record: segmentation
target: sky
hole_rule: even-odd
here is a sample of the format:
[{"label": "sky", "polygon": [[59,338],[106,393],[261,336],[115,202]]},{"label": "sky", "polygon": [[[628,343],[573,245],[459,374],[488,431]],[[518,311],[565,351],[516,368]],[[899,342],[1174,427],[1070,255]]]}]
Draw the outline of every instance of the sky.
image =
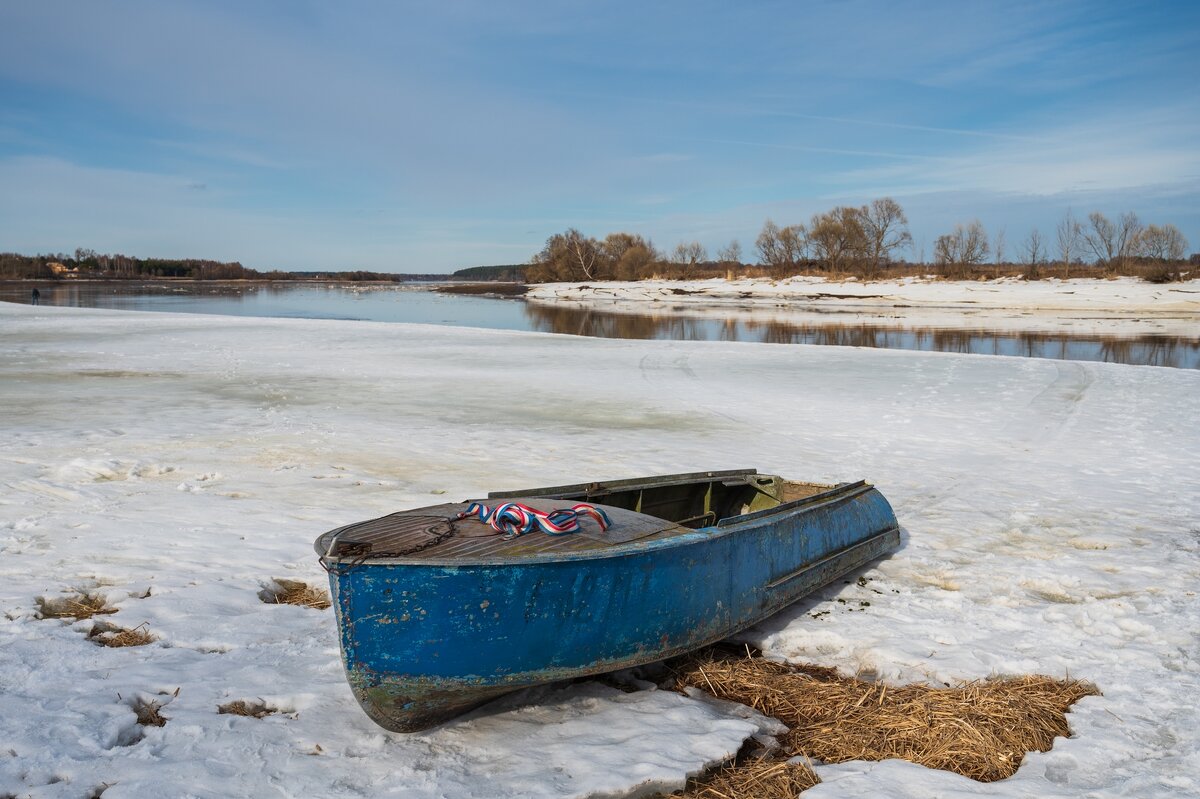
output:
[{"label": "sky", "polygon": [[256,269],[352,269],[437,273],[480,264],[526,263],[551,235],[572,227],[599,238],[618,229],[643,234],[664,250],[695,239],[714,251],[737,238],[747,261],[765,219],[792,225],[830,208],[891,195],[906,209],[914,241],[907,258],[931,258],[936,236],[978,218],[1013,258],[1034,226],[1048,239],[1064,214],[1137,212],[1145,223],[1173,223],[1200,252],[1200,3],[570,2],[175,2],[132,0],[98,3],[41,0],[0,4],[0,252],[70,252],[79,247],[143,257],[197,257],[239,261]]}]

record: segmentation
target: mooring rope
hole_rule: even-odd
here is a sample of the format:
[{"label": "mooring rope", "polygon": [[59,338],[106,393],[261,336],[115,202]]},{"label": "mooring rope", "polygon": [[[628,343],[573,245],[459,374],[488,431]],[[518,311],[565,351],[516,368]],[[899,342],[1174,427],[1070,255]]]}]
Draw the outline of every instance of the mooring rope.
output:
[{"label": "mooring rope", "polygon": [[481,503],[475,502],[469,505],[466,511],[459,514],[457,518],[462,519],[474,517],[510,538],[522,535],[536,529],[554,536],[580,532],[580,516],[586,516],[595,520],[602,530],[607,530],[612,522],[602,509],[583,503],[546,512],[518,503],[507,503],[491,508]]}]

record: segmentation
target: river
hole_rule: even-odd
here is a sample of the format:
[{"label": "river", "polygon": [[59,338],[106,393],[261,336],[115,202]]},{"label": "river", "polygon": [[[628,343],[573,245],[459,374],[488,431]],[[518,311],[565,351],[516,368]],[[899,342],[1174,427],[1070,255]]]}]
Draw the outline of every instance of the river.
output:
[{"label": "river", "polygon": [[[165,312],[420,323],[531,331],[614,338],[743,341],[785,344],[833,345],[1017,356],[1200,369],[1200,339],[1156,334],[1129,336],[936,327],[913,324],[875,324],[828,313],[828,321],[793,322],[728,308],[688,308],[686,314],[671,310],[631,313],[531,302],[518,299],[436,293],[427,285],[241,283],[155,281],[151,282],[70,282],[37,284],[44,305]],[[0,300],[28,304],[33,283],[0,284]]]}]

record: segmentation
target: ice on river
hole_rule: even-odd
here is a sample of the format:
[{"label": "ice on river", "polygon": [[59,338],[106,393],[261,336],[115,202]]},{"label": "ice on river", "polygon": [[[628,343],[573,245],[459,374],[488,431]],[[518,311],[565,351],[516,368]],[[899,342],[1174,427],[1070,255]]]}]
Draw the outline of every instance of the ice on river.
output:
[{"label": "ice on river", "polygon": [[[527,692],[424,734],[385,734],[358,709],[343,678],[331,612],[262,603],[258,593],[276,577],[323,583],[310,543],[327,528],[390,511],[507,488],[698,469],[749,467],[822,482],[868,477],[893,502],[905,533],[899,553],[791,608],[744,636],[775,655],[898,681],[945,681],[1034,672],[1092,679],[1105,695],[1083,699],[1069,716],[1074,736],[1026,759],[1016,777],[988,785],[897,761],[818,766],[823,782],[805,797],[1200,795],[1200,466],[1200,371],[901,351],[738,343],[610,340],[400,324],[146,314],[0,305],[0,795],[85,798],[107,783],[105,799],[174,796],[616,797],[680,786],[685,775],[728,756],[768,721],[661,690],[622,691],[594,681]],[[119,611],[102,619],[130,628],[145,622],[158,641],[140,648],[101,648],[85,639],[92,623],[37,619],[37,601],[73,589],[96,591]],[[280,711],[261,720],[218,714],[216,706],[235,699],[261,701]],[[138,727],[132,707],[139,701],[161,702],[164,727]]]}]

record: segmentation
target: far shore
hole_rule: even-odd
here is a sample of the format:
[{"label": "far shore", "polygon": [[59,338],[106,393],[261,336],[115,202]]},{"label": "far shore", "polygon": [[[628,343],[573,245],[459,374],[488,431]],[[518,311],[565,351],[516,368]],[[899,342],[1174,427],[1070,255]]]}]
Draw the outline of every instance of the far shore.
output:
[{"label": "far shore", "polygon": [[829,280],[821,277],[799,276],[777,280],[763,278],[713,279],[687,281],[657,280],[535,284],[525,294],[532,300],[629,301],[676,305],[689,304],[755,306],[805,305],[816,308],[942,308],[1044,311],[1102,311],[1108,313],[1162,313],[1194,315],[1200,323],[1200,279],[1159,285],[1129,277],[1027,280],[1007,277],[984,281],[913,277],[887,281]]},{"label": "far shore", "polygon": [[[344,285],[393,286],[438,283],[443,281],[418,279],[398,280],[350,280],[335,277],[325,278],[283,279],[261,278],[235,278],[201,279],[186,277],[153,277],[119,278],[108,276],[57,279],[41,278],[0,278],[0,286],[39,286],[55,287],[81,284],[88,285],[107,284],[133,286],[142,285],[188,285],[201,286],[224,285],[240,286],[249,285],[277,285],[283,287],[290,287],[317,284]],[[460,282],[446,275],[445,282]]]},{"label": "far shore", "polygon": [[553,283],[531,285],[524,297],[531,303],[633,314],[666,314],[683,317],[709,315],[718,308],[729,318],[758,323],[866,325],[895,328],[970,329],[997,331],[1129,336],[1156,335],[1200,339],[1200,279],[1180,283],[1154,284],[1128,277],[1108,279],[1088,278],[1029,281],[1009,277],[985,281],[953,281],[940,278],[910,278],[872,282],[804,276],[778,280],[755,278],[683,281],[651,280],[628,282]]}]

